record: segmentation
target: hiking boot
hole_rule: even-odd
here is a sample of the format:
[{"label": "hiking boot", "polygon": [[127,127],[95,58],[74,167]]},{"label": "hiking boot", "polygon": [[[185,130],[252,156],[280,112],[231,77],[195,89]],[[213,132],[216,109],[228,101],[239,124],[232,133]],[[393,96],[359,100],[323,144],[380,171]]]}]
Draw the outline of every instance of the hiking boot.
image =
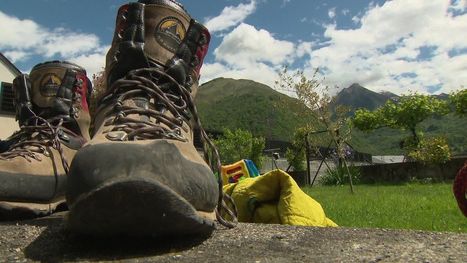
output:
[{"label": "hiking boot", "polygon": [[[192,96],[198,87],[199,71],[208,48],[210,37],[208,30],[190,17],[180,4],[169,0],[153,0],[123,5],[118,11],[115,32],[112,45],[107,55],[106,68],[106,91],[99,104],[93,124],[95,129],[92,140],[76,154],[70,169],[67,192],[67,199],[70,209],[67,221],[67,228],[74,233],[96,235],[168,236],[209,234],[214,230],[215,210],[222,193],[211,168],[193,146],[193,125],[200,126]],[[201,129],[202,137],[207,138],[206,133]]]},{"label": "hiking boot", "polygon": [[9,140],[0,140],[0,153],[7,151],[11,145],[11,141]]},{"label": "hiking boot", "polygon": [[91,83],[86,76],[86,71],[77,65],[68,62],[50,61],[35,66],[31,71],[30,75],[20,75],[13,81],[13,88],[15,95],[16,117],[20,125],[20,130],[16,132],[6,141],[7,145],[6,151],[0,153],[0,220],[10,220],[30,218],[47,215],[58,209],[66,209],[65,198],[65,191],[68,168],[75,153],[90,138],[88,129],[90,122],[87,99],[91,89]]}]

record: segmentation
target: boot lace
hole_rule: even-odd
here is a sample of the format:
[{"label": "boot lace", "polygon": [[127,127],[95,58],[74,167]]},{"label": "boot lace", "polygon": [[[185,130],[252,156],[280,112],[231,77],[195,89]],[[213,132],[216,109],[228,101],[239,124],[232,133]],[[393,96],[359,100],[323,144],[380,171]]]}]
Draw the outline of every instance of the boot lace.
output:
[{"label": "boot lace", "polygon": [[[182,124],[192,119],[200,130],[201,138],[204,143],[203,149],[205,158],[213,171],[217,174],[219,193],[216,215],[218,222],[229,228],[235,227],[237,223],[237,214],[235,205],[231,197],[223,192],[222,187],[221,164],[218,151],[202,127],[194,101],[190,91],[165,72],[157,68],[152,67],[133,70],[127,73],[125,77],[114,82],[108,93],[102,98],[99,110],[109,104],[114,104],[115,117],[105,122],[103,126],[114,126],[109,130],[104,131],[107,139],[115,141],[158,139],[171,139],[186,142],[187,138],[182,135],[182,130],[189,132]],[[139,96],[147,101],[153,100],[156,109],[127,105],[123,102],[130,98],[136,101]],[[134,117],[136,115],[150,117],[146,119]],[[228,214],[229,220],[224,218],[223,214]],[[166,114],[168,110],[171,114]]]},{"label": "boot lace", "polygon": [[60,138],[63,133],[62,127],[63,119],[59,119],[57,125],[54,125],[45,119],[34,114],[34,116],[30,118],[27,125],[23,125],[17,133],[13,135],[12,140],[17,141],[11,145],[8,151],[0,154],[0,160],[8,160],[17,157],[21,157],[30,162],[34,159],[38,161],[42,161],[41,155],[48,157],[50,157],[50,153],[48,149],[50,147],[57,150],[60,154],[62,165],[66,174],[69,172],[69,165],[64,155]]}]

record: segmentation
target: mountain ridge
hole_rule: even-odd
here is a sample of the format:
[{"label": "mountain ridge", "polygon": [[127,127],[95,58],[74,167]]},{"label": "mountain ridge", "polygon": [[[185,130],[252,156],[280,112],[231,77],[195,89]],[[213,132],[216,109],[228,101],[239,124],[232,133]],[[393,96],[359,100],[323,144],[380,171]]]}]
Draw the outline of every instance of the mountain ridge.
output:
[{"label": "mountain ridge", "polygon": [[[306,123],[314,122],[311,118],[303,119],[304,111],[309,110],[302,105],[300,106],[297,99],[288,96],[277,91],[266,85],[247,79],[238,80],[227,78],[218,78],[205,83],[199,87],[195,102],[205,130],[221,131],[225,128],[233,129],[238,128],[251,131],[255,136],[261,136],[271,140],[290,141],[296,128],[301,127]],[[359,151],[374,154],[403,154],[398,144],[402,138],[408,135],[405,131],[384,128],[369,133],[365,133],[357,130],[353,130],[351,144]],[[463,132],[462,127],[467,127],[467,118],[460,118],[451,114],[440,118],[432,118],[421,123],[421,130],[426,130],[426,135],[439,135],[448,137],[448,141],[455,152],[467,152],[467,139]],[[365,108],[372,110],[382,105],[389,99],[398,99],[398,95],[388,92],[375,92],[355,83],[337,93],[334,105],[343,104],[349,106],[353,111],[359,108]]]}]

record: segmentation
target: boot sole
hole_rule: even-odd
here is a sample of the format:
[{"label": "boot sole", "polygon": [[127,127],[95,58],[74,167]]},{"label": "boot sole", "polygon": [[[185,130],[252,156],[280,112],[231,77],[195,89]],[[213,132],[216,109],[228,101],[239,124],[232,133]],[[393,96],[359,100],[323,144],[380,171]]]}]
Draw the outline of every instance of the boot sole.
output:
[{"label": "boot sole", "polygon": [[213,212],[196,211],[191,204],[172,190],[158,182],[135,178],[116,181],[106,184],[78,198],[71,209],[66,220],[67,230],[75,234],[97,236],[147,236],[156,237],[194,235],[209,235],[215,228]]},{"label": "boot sole", "polygon": [[67,210],[65,200],[61,200],[59,201],[47,204],[34,203],[18,202],[0,201],[0,221],[22,220],[35,218],[40,217],[48,216],[56,211],[62,211]]}]

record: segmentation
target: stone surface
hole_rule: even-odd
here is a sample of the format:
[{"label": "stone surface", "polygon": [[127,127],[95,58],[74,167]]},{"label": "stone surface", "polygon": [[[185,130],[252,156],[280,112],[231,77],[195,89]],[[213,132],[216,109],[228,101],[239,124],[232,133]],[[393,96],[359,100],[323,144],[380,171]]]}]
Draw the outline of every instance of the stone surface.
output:
[{"label": "stone surface", "polygon": [[52,262],[71,261],[108,261],[117,260],[135,262],[155,261],[160,262],[325,262],[467,262],[467,234],[376,229],[324,228],[253,224],[239,224],[237,228],[227,230],[220,226],[209,238],[184,238],[176,240],[161,240],[124,237],[107,239],[87,238],[71,236],[63,228],[62,215],[22,222],[0,222],[0,262],[17,262],[40,261]]}]

